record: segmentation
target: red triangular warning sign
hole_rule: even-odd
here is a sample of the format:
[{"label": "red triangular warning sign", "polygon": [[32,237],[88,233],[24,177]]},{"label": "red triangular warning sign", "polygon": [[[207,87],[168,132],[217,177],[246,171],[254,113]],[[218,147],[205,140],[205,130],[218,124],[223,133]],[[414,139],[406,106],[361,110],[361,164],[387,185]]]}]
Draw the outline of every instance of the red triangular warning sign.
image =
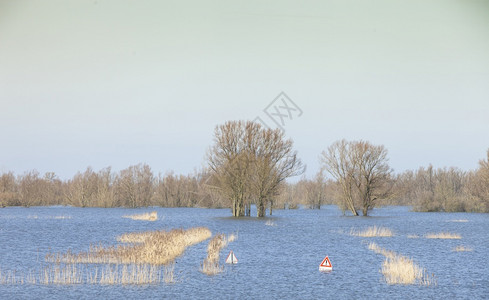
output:
[{"label": "red triangular warning sign", "polygon": [[332,265],[330,261],[328,256],[326,256],[323,260],[319,266],[319,270],[322,271],[331,271],[332,269]]}]

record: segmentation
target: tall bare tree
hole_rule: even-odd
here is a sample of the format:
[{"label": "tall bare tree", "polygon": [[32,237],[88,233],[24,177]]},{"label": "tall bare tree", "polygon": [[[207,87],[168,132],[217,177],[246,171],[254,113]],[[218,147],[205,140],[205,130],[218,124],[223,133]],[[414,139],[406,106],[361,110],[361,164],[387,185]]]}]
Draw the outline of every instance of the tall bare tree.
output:
[{"label": "tall bare tree", "polygon": [[362,210],[363,215],[367,216],[369,211],[375,206],[375,201],[380,198],[384,198],[389,195],[392,182],[390,178],[392,171],[388,165],[387,152],[386,148],[382,145],[378,146],[373,145],[365,141],[355,141],[349,142],[345,140],[335,142],[327,151],[323,151],[320,158],[324,167],[338,182],[342,189],[342,195],[345,206],[356,216],[358,215],[358,210]]},{"label": "tall bare tree", "polygon": [[357,207],[355,206],[354,199],[355,174],[358,170],[358,167],[352,155],[351,142],[347,142],[345,139],[334,143],[325,151],[323,151],[320,157],[320,160],[327,172],[331,174],[341,187],[342,194],[341,192],[342,201],[346,209],[350,210],[354,216],[358,216]]},{"label": "tall bare tree", "polygon": [[257,208],[257,217],[264,217],[266,205],[269,204],[271,216],[272,210],[274,198],[278,195],[280,186],[287,178],[304,173],[305,169],[297,155],[297,152],[293,150],[293,141],[285,138],[283,131],[279,130],[261,129],[258,134],[256,152],[254,152],[254,160],[252,178],[251,184],[253,193],[255,195]]},{"label": "tall bare tree", "polygon": [[283,132],[278,130],[264,129],[259,123],[240,121],[229,121],[222,125],[217,126],[214,135],[214,144],[208,153],[209,167],[219,184],[220,190],[231,200],[231,204],[233,216],[245,216],[245,207],[250,205],[251,201],[255,201],[257,208],[257,217],[264,217],[267,204],[273,205],[273,200],[278,194],[280,186],[286,178],[304,173],[305,169],[293,148],[292,140],[285,139]]}]

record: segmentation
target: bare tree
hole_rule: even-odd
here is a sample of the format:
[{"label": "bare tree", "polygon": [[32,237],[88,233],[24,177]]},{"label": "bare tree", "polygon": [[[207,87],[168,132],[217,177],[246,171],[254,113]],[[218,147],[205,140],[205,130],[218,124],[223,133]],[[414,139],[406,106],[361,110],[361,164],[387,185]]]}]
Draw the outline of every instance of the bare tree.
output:
[{"label": "bare tree", "polygon": [[388,164],[387,151],[384,146],[376,146],[364,141],[357,141],[349,142],[345,140],[335,142],[327,151],[323,151],[320,158],[324,168],[337,180],[342,190],[342,199],[347,209],[351,211],[353,215],[358,216],[358,210],[362,209],[363,215],[367,216],[369,211],[374,207],[377,199],[387,197],[390,191],[392,181],[389,179],[392,172]]},{"label": "bare tree", "polygon": [[18,195],[17,186],[14,174],[11,172],[1,174],[0,179],[0,207],[10,206],[18,204]]},{"label": "bare tree", "polygon": [[264,217],[266,205],[269,203],[270,211],[271,216],[272,210],[274,198],[279,194],[280,186],[287,178],[304,173],[305,169],[297,155],[297,152],[293,150],[293,141],[285,138],[283,131],[267,129],[261,129],[258,134],[256,152],[254,152],[254,160],[251,184],[252,188],[252,193],[256,196],[257,214],[258,217]]},{"label": "bare tree", "polygon": [[154,178],[151,170],[149,166],[145,164],[139,164],[123,170],[120,173],[116,178],[115,182],[116,196],[119,205],[130,207],[134,207],[149,206],[153,193],[153,188]]},{"label": "bare tree", "polygon": [[291,140],[285,140],[283,133],[278,130],[265,129],[258,123],[239,121],[229,121],[222,125],[217,126],[214,135],[214,144],[208,153],[209,168],[217,182],[220,190],[231,202],[233,216],[245,216],[245,208],[250,206],[252,199],[257,203],[257,217],[264,217],[267,203],[273,204],[273,200],[277,195],[281,184],[286,178],[303,173],[305,169],[293,149]]},{"label": "bare tree", "polygon": [[305,182],[305,188],[304,192],[308,206],[312,209],[320,209],[321,205],[325,202],[326,195],[324,178],[322,172],[318,172],[313,180],[309,180]]},{"label": "bare tree", "polygon": [[345,208],[351,211],[354,216],[359,216],[354,201],[355,172],[358,172],[358,167],[352,155],[351,142],[347,142],[345,139],[334,143],[325,151],[323,151],[320,157],[320,160],[327,172],[331,174],[341,187],[342,195],[341,193],[342,202],[345,206]]}]

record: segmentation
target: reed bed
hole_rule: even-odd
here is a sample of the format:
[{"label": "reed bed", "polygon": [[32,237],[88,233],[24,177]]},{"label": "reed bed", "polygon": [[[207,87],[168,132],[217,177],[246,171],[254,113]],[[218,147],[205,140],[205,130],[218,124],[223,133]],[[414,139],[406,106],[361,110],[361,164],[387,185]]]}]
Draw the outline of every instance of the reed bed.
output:
[{"label": "reed bed", "polygon": [[365,237],[393,237],[393,232],[389,229],[390,228],[373,226],[374,227],[369,227],[366,229],[362,231],[357,231],[351,228],[350,235],[354,236]]},{"label": "reed bed", "polygon": [[383,255],[385,259],[382,265],[381,271],[387,284],[398,284],[407,285],[411,284],[430,285],[435,285],[438,284],[434,275],[429,276],[424,268],[422,268],[415,263],[412,259],[396,253],[392,251],[384,249],[373,243],[369,243],[368,249]]},{"label": "reed bed", "polygon": [[461,235],[454,233],[444,232],[440,232],[442,233],[429,233],[425,235],[425,238],[432,239],[460,239],[462,238]]},{"label": "reed bed", "polygon": [[157,231],[137,233],[125,237],[126,239],[139,242],[125,245],[110,246],[106,247],[102,246],[90,246],[89,252],[73,253],[69,251],[63,254],[50,254],[46,256],[46,261],[61,263],[94,263],[103,264],[141,264],[164,265],[173,262],[175,258],[181,255],[187,247],[201,242],[209,238],[212,235],[209,229],[201,227],[187,229],[176,229],[169,231]]},{"label": "reed bed", "polygon": [[116,264],[104,265],[102,268],[77,264],[53,264],[42,267],[34,273],[31,270],[27,275],[21,274],[16,274],[15,271],[10,271],[4,274],[0,272],[0,284],[10,284],[14,285],[23,284],[62,285],[89,284],[112,285],[136,285],[155,284],[163,282],[168,283],[175,282],[174,277],[174,264],[162,268],[161,266],[144,264]]},{"label": "reed bed", "polygon": [[207,248],[207,256],[204,260],[201,267],[201,272],[208,275],[215,275],[221,272],[223,269],[219,264],[220,251],[230,243],[236,239],[236,237],[233,233],[226,237],[224,234],[217,234],[211,240]]},{"label": "reed bed", "polygon": [[419,236],[415,234],[414,234],[407,235],[407,238],[413,238],[411,239],[419,238]]},{"label": "reed bed", "polygon": [[133,220],[153,221],[156,221],[158,218],[157,212],[155,211],[151,211],[153,212],[149,212],[141,214],[128,215],[124,215],[123,218],[129,218]]},{"label": "reed bed", "polygon": [[452,249],[453,252],[469,252],[473,251],[473,249],[469,247],[467,247],[463,245],[459,245]]}]

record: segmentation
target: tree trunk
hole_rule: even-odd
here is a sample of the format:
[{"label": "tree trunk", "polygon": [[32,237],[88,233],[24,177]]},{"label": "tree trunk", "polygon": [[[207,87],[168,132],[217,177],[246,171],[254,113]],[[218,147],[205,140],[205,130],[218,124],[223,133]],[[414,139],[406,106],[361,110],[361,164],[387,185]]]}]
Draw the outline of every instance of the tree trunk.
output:
[{"label": "tree trunk", "polygon": [[258,202],[257,209],[257,217],[265,217],[265,211],[266,213],[264,202],[263,200],[259,200]]},{"label": "tree trunk", "polygon": [[270,204],[269,214],[271,217],[272,213],[273,202],[271,199]]},{"label": "tree trunk", "polygon": [[237,205],[236,201],[237,203],[236,199],[233,199],[232,209],[232,213],[233,217],[237,217]]},{"label": "tree trunk", "polygon": [[368,207],[364,207],[362,212],[363,214],[363,216],[368,216]]}]

